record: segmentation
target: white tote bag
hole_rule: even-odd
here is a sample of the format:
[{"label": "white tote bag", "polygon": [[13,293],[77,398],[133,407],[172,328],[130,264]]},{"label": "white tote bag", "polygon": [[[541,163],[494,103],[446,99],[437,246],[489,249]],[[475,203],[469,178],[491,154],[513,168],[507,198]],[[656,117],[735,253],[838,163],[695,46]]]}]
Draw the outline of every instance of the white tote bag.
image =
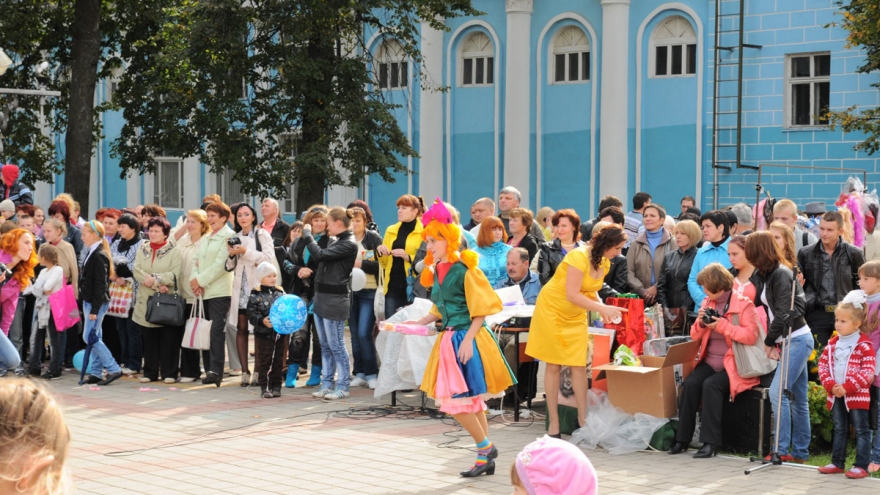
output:
[{"label": "white tote bag", "polygon": [[190,316],[185,325],[185,331],[181,346],[185,348],[199,350],[210,350],[210,334],[212,322],[204,318],[205,313],[203,303],[203,299],[199,297],[196,304],[193,305]]}]

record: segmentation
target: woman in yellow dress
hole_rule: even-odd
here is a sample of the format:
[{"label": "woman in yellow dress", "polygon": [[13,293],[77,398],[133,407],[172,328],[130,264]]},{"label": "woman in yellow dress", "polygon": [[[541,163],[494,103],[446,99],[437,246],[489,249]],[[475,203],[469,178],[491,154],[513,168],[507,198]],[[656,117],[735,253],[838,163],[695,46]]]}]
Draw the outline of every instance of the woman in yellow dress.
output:
[{"label": "woman in yellow dress", "polygon": [[578,422],[582,425],[586,415],[586,398],[588,385],[586,371],[588,344],[589,311],[599,312],[605,322],[619,319],[624,309],[603,304],[597,294],[610,267],[610,259],[620,255],[628,237],[621,227],[614,225],[606,228],[592,238],[588,245],[575,249],[567,254],[551,279],[542,289],[537,300],[525,353],[547,364],[545,372],[545,386],[549,422],[548,433],[551,437],[560,438],[557,393],[559,389],[561,365],[570,366],[572,373],[572,387],[574,391],[578,410]]}]

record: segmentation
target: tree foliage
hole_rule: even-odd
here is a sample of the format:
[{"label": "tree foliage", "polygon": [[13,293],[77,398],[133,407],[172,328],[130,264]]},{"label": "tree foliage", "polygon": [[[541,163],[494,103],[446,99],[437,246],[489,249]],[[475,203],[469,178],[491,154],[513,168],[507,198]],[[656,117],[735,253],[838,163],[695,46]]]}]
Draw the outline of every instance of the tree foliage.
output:
[{"label": "tree foliage", "polygon": [[419,19],[430,19],[435,28],[444,28],[437,18],[479,14],[465,0],[160,0],[152,2],[128,2],[117,5],[118,21],[127,28],[121,43],[120,58],[126,66],[113,103],[124,112],[125,124],[113,147],[124,171],[151,172],[155,166],[154,155],[157,149],[179,157],[197,156],[215,172],[230,171],[246,193],[283,195],[286,183],[298,184],[297,207],[301,211],[314,202],[321,202],[325,188],[334,185],[357,186],[366,175],[375,174],[391,182],[395,172],[407,172],[400,159],[417,155],[393,116],[394,105],[384,99],[371,70],[370,47],[365,46],[366,31],[377,30],[399,41],[413,62],[418,62]]},{"label": "tree foliage", "polygon": [[[849,31],[847,38],[847,48],[860,47],[866,52],[866,62],[858,68],[857,72],[867,74],[880,69],[880,4],[875,0],[848,0],[847,2],[837,1],[841,8],[843,19],[840,26]],[[880,149],[880,108],[860,109],[854,106],[845,110],[828,112],[833,127],[839,126],[845,132],[862,132],[867,135],[866,139],[857,145],[855,149],[872,154]],[[880,81],[871,85],[880,89]]]}]

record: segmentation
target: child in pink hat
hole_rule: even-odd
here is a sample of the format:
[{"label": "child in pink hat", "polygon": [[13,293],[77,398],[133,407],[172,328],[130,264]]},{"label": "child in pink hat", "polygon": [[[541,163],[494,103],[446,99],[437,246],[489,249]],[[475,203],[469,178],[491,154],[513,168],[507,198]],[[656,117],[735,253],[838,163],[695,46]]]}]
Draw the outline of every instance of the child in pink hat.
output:
[{"label": "child in pink hat", "polygon": [[568,442],[546,436],[529,444],[519,453],[511,471],[511,482],[515,489],[514,495],[594,495],[598,493],[598,480],[595,470],[586,455],[577,447]]}]

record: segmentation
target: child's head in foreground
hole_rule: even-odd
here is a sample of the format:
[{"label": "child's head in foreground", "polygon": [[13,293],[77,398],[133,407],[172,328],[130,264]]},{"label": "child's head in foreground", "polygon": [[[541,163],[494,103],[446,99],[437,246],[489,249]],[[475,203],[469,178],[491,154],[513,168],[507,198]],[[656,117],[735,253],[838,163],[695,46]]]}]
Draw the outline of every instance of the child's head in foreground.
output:
[{"label": "child's head in foreground", "polygon": [[62,495],[69,492],[69,477],[65,468],[70,436],[59,405],[49,390],[36,381],[21,379],[4,379],[0,384],[0,493],[7,494]]},{"label": "child's head in foreground", "polygon": [[596,495],[598,491],[598,480],[595,470],[586,455],[577,447],[566,441],[556,439],[545,436],[527,445],[518,455],[511,469],[511,481],[515,490],[513,495]]}]

